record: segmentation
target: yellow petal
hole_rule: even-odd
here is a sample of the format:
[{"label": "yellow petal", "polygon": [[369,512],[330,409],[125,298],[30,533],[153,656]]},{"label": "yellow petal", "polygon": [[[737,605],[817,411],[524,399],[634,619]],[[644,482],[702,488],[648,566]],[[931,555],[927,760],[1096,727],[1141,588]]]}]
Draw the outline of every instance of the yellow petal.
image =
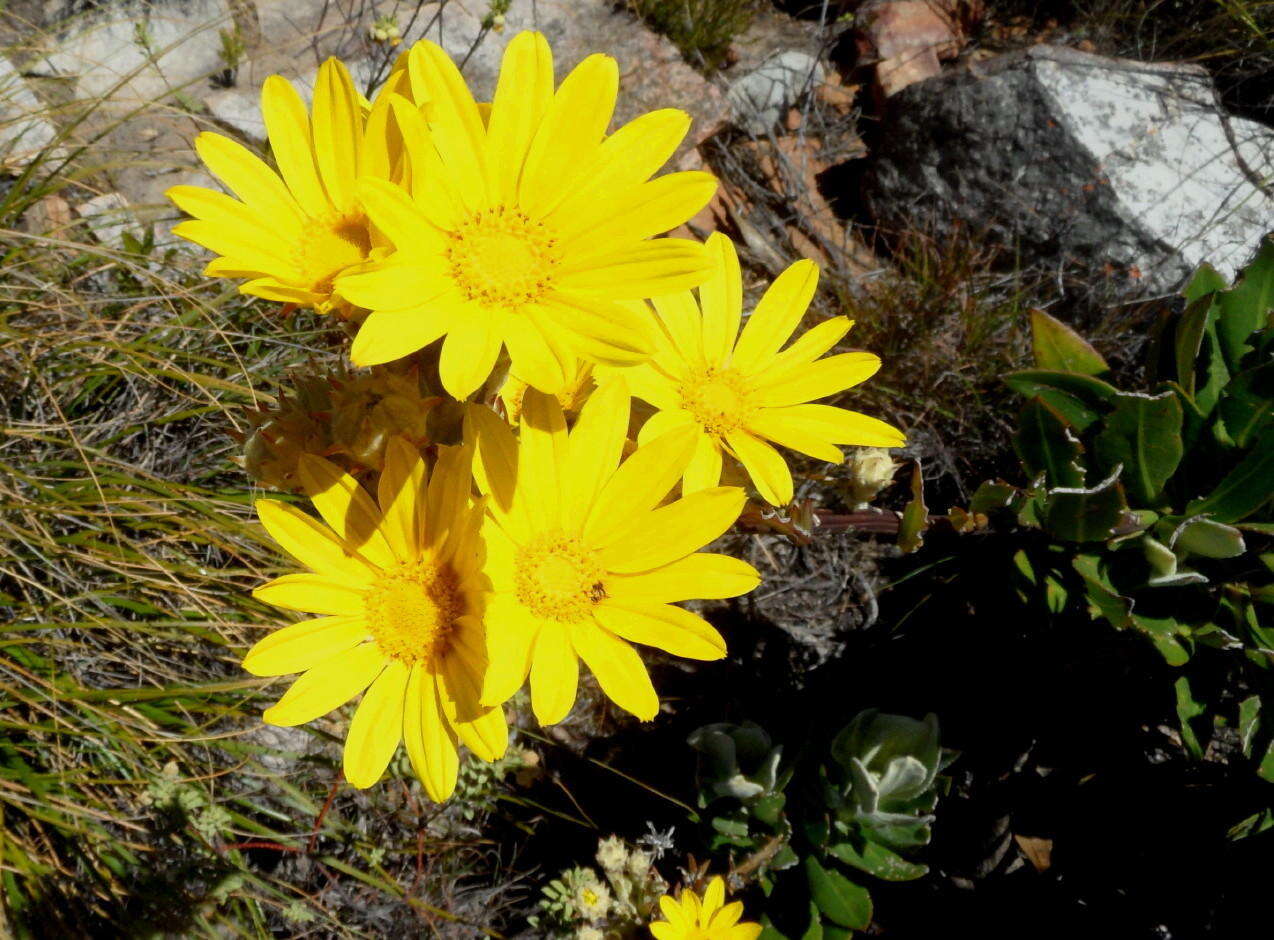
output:
[{"label": "yellow petal", "polygon": [[321,65],[315,82],[312,113],[313,147],[322,182],[332,204],[342,210],[355,203],[354,185],[359,176],[358,151],[363,129],[361,106],[351,78],[345,66],[336,58],[330,58]]},{"label": "yellow petal", "polygon": [[689,412],[679,408],[658,411],[643,423],[638,433],[637,440],[638,445],[643,445],[677,428],[690,425],[698,426],[693,417]]},{"label": "yellow petal", "polygon": [[460,183],[457,193],[471,212],[487,206],[488,198],[484,140],[486,132],[478,108],[461,74],[448,54],[440,46],[428,41],[419,41],[410,49],[408,67],[416,101],[427,105],[430,129],[435,145],[445,167]]},{"label": "yellow petal", "polygon": [[626,306],[604,299],[558,291],[551,294],[542,302],[540,308],[550,323],[563,332],[574,350],[588,360],[617,365],[627,365],[643,361],[649,357],[652,346],[652,325],[650,320]]},{"label": "yellow petal", "polygon": [[441,262],[436,259],[420,258],[400,253],[370,269],[366,266],[336,278],[334,288],[336,293],[358,306],[369,310],[418,315],[418,311],[427,311],[444,303],[439,299],[455,289],[453,284],[443,275]]},{"label": "yellow petal", "polygon": [[376,572],[344,545],[329,528],[296,507],[278,500],[260,498],[255,504],[259,518],[269,534],[282,548],[303,565],[329,578],[359,586],[368,584]]},{"label": "yellow petal", "polygon": [[568,636],[567,627],[559,623],[545,622],[541,626],[535,641],[530,672],[530,684],[532,709],[540,725],[551,725],[566,717],[575,701],[578,681],[578,659]]},{"label": "yellow petal", "polygon": [[609,575],[605,581],[606,593],[609,599],[627,604],[632,601],[648,604],[661,604],[692,599],[719,599],[735,597],[748,593],[759,584],[760,576],[754,567],[746,562],[728,555],[698,552],[650,571],[630,575]]},{"label": "yellow petal", "polygon": [[547,217],[546,222],[555,226],[560,219],[574,226],[581,219],[588,219],[590,223],[605,220],[617,200],[617,193],[622,194],[646,181],[673,155],[690,128],[690,116],[684,111],[668,108],[642,114],[622,127],[602,142],[590,164],[580,174],[577,185]]},{"label": "yellow petal", "polygon": [[252,592],[253,597],[265,603],[281,608],[318,614],[351,615],[360,614],[363,610],[364,589],[344,580],[336,581],[319,574],[297,573],[282,576],[255,588]]},{"label": "yellow petal", "polygon": [[411,669],[404,699],[403,740],[412,766],[430,798],[439,803],[449,798],[454,791],[458,774],[459,760],[455,734],[442,714],[435,677],[433,673],[418,665]]},{"label": "yellow petal", "polygon": [[293,86],[283,77],[275,75],[267,78],[262,88],[261,99],[262,114],[276,162],[287,186],[308,216],[319,216],[332,207],[321,181],[315,161],[310,121],[303,101]]},{"label": "yellow petal", "polygon": [[704,893],[702,901],[702,913],[708,918],[723,905],[725,888],[724,881],[720,876],[716,876],[709,883]]},{"label": "yellow petal", "polygon": [[278,246],[268,249],[257,241],[254,235],[241,229],[199,220],[187,220],[173,227],[173,234],[201,245],[221,255],[250,259],[260,273],[274,273],[286,276],[296,276],[297,269],[291,260],[280,253]]},{"label": "yellow petal", "polygon": [[542,218],[574,189],[575,183],[594,156],[613,115],[618,89],[619,72],[617,63],[612,57],[596,54],[586,58],[575,67],[561,83],[530,144],[520,180],[518,205],[531,216]]},{"label": "yellow petal", "polygon": [[443,342],[439,368],[441,381],[448,394],[462,402],[479,388],[491,373],[502,346],[502,338],[497,332],[491,315],[486,314],[474,305],[470,305],[468,314],[456,318]]},{"label": "yellow petal", "polygon": [[401,161],[405,147],[400,128],[395,121],[391,120],[392,115],[387,88],[393,83],[388,81],[381,87],[365,120],[364,130],[359,143],[358,162],[362,176],[385,179],[402,178]]},{"label": "yellow petal", "polygon": [[656,368],[652,361],[625,369],[624,373],[633,396],[647,402],[662,411],[669,411],[681,409],[681,396],[678,382],[668,374]]},{"label": "yellow petal", "polygon": [[704,355],[708,363],[720,367],[728,363],[739,332],[742,309],[742,281],[737,254],[733,242],[723,234],[716,231],[706,240],[705,247],[712,264],[710,277],[700,286],[700,305],[702,309],[702,327]]},{"label": "yellow petal", "polygon": [[793,495],[793,483],[790,471],[782,455],[766,442],[746,432],[732,431],[727,434],[725,440],[733,454],[743,465],[761,497],[772,505],[783,506],[791,502]]},{"label": "yellow petal", "polygon": [[586,519],[594,500],[604,484],[618,467],[627,437],[630,408],[630,399],[624,377],[617,375],[604,380],[584,404],[569,437],[569,457],[564,463],[564,477],[562,487],[564,503],[563,521],[570,531],[579,531]]},{"label": "yellow petal", "polygon": [[382,532],[395,555],[404,561],[417,559],[421,547],[425,518],[426,476],[424,462],[417,447],[396,435],[386,445],[384,467],[378,482],[378,503],[383,516]]},{"label": "yellow petal", "polygon": [[274,631],[256,643],[245,656],[242,666],[247,672],[257,676],[277,676],[304,671],[333,656],[344,653],[368,638],[367,625],[362,615],[346,615],[306,620]]},{"label": "yellow petal", "polygon": [[[547,394],[557,394],[566,383],[565,365],[550,342],[539,322],[538,311],[533,311],[524,323],[504,333],[504,340],[509,352],[512,372],[529,385]],[[545,323],[548,330],[555,329],[551,323]]]},{"label": "yellow petal", "polygon": [[381,777],[393,756],[403,735],[404,711],[404,700],[409,672],[408,667],[400,661],[391,661],[366,692],[352,719],[344,746],[343,765],[346,779],[354,788],[364,789],[371,786]]},{"label": "yellow petal", "polygon": [[585,620],[572,624],[571,639],[576,651],[592,671],[604,693],[619,706],[644,721],[652,720],[659,711],[659,700],[641,658],[630,645],[593,622]]},{"label": "yellow petal", "polygon": [[326,459],[309,454],[303,454],[298,461],[298,473],[303,486],[325,521],[345,542],[379,568],[392,568],[397,560],[379,527],[382,519],[381,514],[371,497],[354,478]]},{"label": "yellow petal", "polygon": [[559,470],[568,460],[568,441],[565,418],[561,406],[555,397],[544,394],[529,388],[524,395],[520,421],[519,490],[526,514],[543,530],[560,528],[562,521],[562,482]]},{"label": "yellow petal", "polygon": [[698,372],[706,365],[705,352],[703,343],[704,317],[692,293],[688,290],[666,295],[653,297],[652,302],[659,318],[681,361],[690,367],[691,371]]},{"label": "yellow petal", "polygon": [[[482,760],[493,761],[504,755],[508,744],[508,729],[502,707],[483,707],[480,703],[481,680],[486,667],[485,651],[481,652],[481,659],[475,659],[472,655],[475,651],[459,645],[441,659],[442,679],[439,685],[444,712],[462,741]],[[478,642],[482,642],[480,628],[473,632],[479,633]]]},{"label": "yellow petal", "polygon": [[278,726],[296,726],[313,720],[346,703],[365,689],[378,677],[387,663],[375,643],[358,646],[342,656],[327,659],[309,670],[296,680],[278,702],[263,713],[263,719],[266,723]]},{"label": "yellow petal", "polygon": [[424,542],[433,551],[440,552],[446,539],[468,519],[464,512],[468,505],[472,489],[472,446],[439,446],[436,460],[428,481],[425,534]]},{"label": "yellow petal", "polygon": [[553,58],[548,42],[541,33],[526,31],[515,36],[506,47],[493,99],[486,137],[487,157],[496,201],[509,205],[516,204],[518,182],[532,139],[553,99]]},{"label": "yellow petal", "polygon": [[391,112],[402,133],[407,160],[411,171],[411,193],[420,212],[429,219],[432,225],[443,231],[452,231],[466,211],[465,204],[456,188],[459,183],[443,164],[430,133],[417,107],[405,98],[391,93],[389,97]]},{"label": "yellow petal", "polygon": [[718,185],[716,178],[710,173],[703,171],[685,171],[665,175],[639,185],[624,193],[624,200],[611,208],[604,221],[590,220],[591,224],[576,223],[570,226],[559,221],[559,229],[562,245],[574,256],[589,257],[603,254],[613,241],[631,242],[665,233],[688,221],[709,203]]},{"label": "yellow petal", "polygon": [[350,349],[351,360],[357,366],[370,366],[398,360],[434,342],[454,325],[456,313],[448,298],[440,298],[437,302],[414,309],[372,312],[364,321]]},{"label": "yellow petal", "polygon": [[240,144],[216,133],[204,132],[195,138],[195,148],[199,156],[215,176],[250,207],[268,217],[278,218],[288,225],[300,224],[305,216],[287,186],[265,163]]},{"label": "yellow petal", "polygon": [[196,186],[173,186],[164,194],[184,212],[197,218],[237,230],[243,240],[261,244],[269,252],[276,253],[280,237],[299,238],[304,230],[299,217],[275,214],[269,215],[224,193]]},{"label": "yellow petal", "polygon": [[533,620],[509,595],[497,594],[491,600],[484,619],[487,646],[488,666],[483,678],[480,700],[485,705],[499,705],[511,698],[526,680],[531,668],[532,652],[539,630],[539,623]]},{"label": "yellow petal", "polygon": [[701,491],[639,516],[632,525],[626,528],[624,538],[600,551],[599,561],[607,571],[618,573],[634,573],[649,570],[685,557],[720,536],[737,520],[746,500],[745,492],[739,487],[719,487]]},{"label": "yellow petal", "polygon": [[817,264],[808,260],[801,260],[788,267],[768,288],[744,326],[734,350],[731,362],[734,367],[746,373],[753,373],[763,368],[789,338],[801,320],[816,290],[819,274]]},{"label": "yellow petal", "polygon": [[768,407],[776,407],[808,402],[841,392],[868,379],[879,370],[881,363],[877,355],[865,352],[848,352],[821,359],[798,370],[789,370],[777,382],[769,383],[763,373],[759,378],[759,402]]},{"label": "yellow petal", "polygon": [[589,255],[575,255],[564,263],[558,278],[559,290],[564,293],[602,292],[611,299],[643,298],[661,296],[698,286],[710,270],[709,262],[702,245],[685,239],[663,238],[631,244],[615,250],[612,243],[602,243],[606,249]]},{"label": "yellow petal", "polygon": [[420,257],[428,253],[415,250],[420,246],[422,237],[426,238],[425,245],[431,247],[438,244],[433,224],[417,202],[412,200],[402,188],[383,179],[365,178],[358,181],[356,190],[359,203],[372,221],[400,251],[405,252],[411,262],[424,268],[418,278],[422,282],[431,277],[439,269]]},{"label": "yellow petal", "polygon": [[761,408],[748,419],[747,431],[755,435],[804,454],[835,464],[842,462],[843,455],[840,449],[830,441],[826,433],[812,433],[809,421],[785,419],[784,414],[787,410],[783,408]]},{"label": "yellow petal", "polygon": [[723,658],[726,654],[726,643],[717,630],[697,615],[670,605],[635,601],[622,603],[616,600],[605,602],[596,608],[595,615],[601,624],[616,635],[633,642],[658,648],[680,657],[709,661]]},{"label": "yellow petal", "polygon": [[907,440],[903,432],[880,420],[852,411],[832,406],[815,404],[803,404],[780,408],[765,409],[760,413],[767,423],[762,426],[788,427],[805,434],[839,444],[882,447],[902,447]]},{"label": "yellow petal", "polygon": [[465,441],[475,447],[474,475],[480,492],[492,496],[495,506],[505,513],[511,512],[517,479],[518,452],[515,438],[510,427],[485,405],[469,404],[465,412]]},{"label": "yellow petal", "polygon": [[322,296],[307,290],[283,285],[273,278],[267,277],[253,280],[240,286],[238,291],[243,294],[260,297],[284,303],[293,303],[307,305]]},{"label": "yellow petal", "polygon": [[698,430],[685,424],[637,448],[602,487],[587,518],[583,533],[585,539],[593,548],[601,548],[626,538],[638,519],[645,519],[647,513],[665,497],[682,475],[693,451]]},{"label": "yellow petal", "polygon": [[682,494],[686,495],[716,486],[720,483],[723,464],[722,449],[718,439],[706,433],[700,433],[693,456],[687,465],[682,480]]},{"label": "yellow petal", "polygon": [[801,334],[785,349],[772,358],[760,374],[766,381],[774,382],[792,372],[803,369],[830,350],[848,333],[854,321],[842,316],[832,318],[815,325]]}]

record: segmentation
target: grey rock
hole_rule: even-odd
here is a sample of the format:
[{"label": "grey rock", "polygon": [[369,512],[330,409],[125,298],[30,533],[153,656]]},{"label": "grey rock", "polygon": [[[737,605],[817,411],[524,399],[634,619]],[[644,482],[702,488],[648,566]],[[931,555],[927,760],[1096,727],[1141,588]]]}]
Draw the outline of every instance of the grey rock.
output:
[{"label": "grey rock", "polygon": [[51,144],[57,134],[56,128],[42,116],[45,109],[40,101],[5,57],[0,54],[0,168],[8,170],[19,169],[27,165]]},{"label": "grey rock", "polygon": [[734,121],[755,135],[766,134],[780,121],[786,109],[797,103],[808,90],[824,80],[824,70],[815,57],[797,50],[788,50],[771,55],[752,71],[734,81],[728,89],[726,96]]},{"label": "grey rock", "polygon": [[1021,252],[1024,259],[1056,268],[1078,266],[1097,271],[1108,264],[1131,273],[1130,284],[1158,292],[1174,289],[1204,260],[1229,277],[1242,266],[1274,223],[1274,130],[1220,112],[1209,77],[1198,67],[1108,59],[1063,48],[1038,46],[910,86],[896,96],[865,179],[865,195],[872,214],[886,227],[944,233],[958,225]]}]

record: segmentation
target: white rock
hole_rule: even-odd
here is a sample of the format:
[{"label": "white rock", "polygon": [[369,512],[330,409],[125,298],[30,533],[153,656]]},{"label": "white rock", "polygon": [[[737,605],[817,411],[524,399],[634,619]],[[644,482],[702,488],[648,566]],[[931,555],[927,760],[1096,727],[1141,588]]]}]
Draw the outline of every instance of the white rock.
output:
[{"label": "white rock", "polygon": [[0,55],[0,169],[20,169],[37,157],[56,138],[56,128],[41,116],[45,108],[5,56]]},{"label": "white rock", "polygon": [[815,57],[795,49],[772,54],[751,72],[735,80],[725,94],[735,122],[757,136],[768,132],[779,122],[786,110],[797,102],[810,89],[824,80],[824,70]]},{"label": "white rock", "polygon": [[[109,5],[71,20],[45,59],[45,67],[55,74],[76,78],[78,96],[83,99],[109,98],[111,105],[133,107],[178,90],[203,92],[199,84],[222,69],[220,30],[234,27],[228,0],[156,0],[150,3],[132,2]],[[148,35],[151,52],[146,51],[138,33],[143,30]]]},{"label": "white rock", "polygon": [[75,207],[78,214],[85,222],[90,232],[97,241],[110,248],[119,249],[123,248],[123,234],[128,231],[137,227],[136,221],[133,217],[127,199],[119,192],[108,192],[92,198]]},{"label": "white rock", "polygon": [[865,184],[872,212],[887,228],[943,232],[955,225],[987,236],[1052,269],[1077,267],[1097,275],[1109,264],[1127,276],[1129,287],[1172,291],[1200,263],[1207,260],[1228,278],[1248,260],[1274,221],[1274,131],[1252,121],[1225,117],[1218,109],[1210,78],[1198,67],[1109,59],[1056,47],[1038,46],[907,87],[892,100],[894,109],[881,134]]}]

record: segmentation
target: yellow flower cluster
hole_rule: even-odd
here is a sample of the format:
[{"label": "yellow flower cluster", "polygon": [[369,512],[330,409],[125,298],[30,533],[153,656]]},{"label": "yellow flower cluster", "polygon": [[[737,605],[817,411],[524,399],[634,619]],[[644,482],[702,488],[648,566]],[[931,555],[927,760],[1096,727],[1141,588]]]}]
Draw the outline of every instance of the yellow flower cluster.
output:
[{"label": "yellow flower cluster", "polygon": [[[305,724],[362,695],[345,738],[344,774],[355,787],[374,784],[401,744],[431,798],[444,801],[455,789],[460,743],[484,760],[497,760],[509,744],[503,705],[527,682],[534,714],[544,725],[563,720],[575,703],[581,660],[610,700],[645,721],[657,715],[660,701],[635,645],[703,661],[725,656],[725,638],[679,602],[740,596],[759,584],[758,572],[739,559],[700,550],[732,527],[746,503],[743,487],[721,485],[725,462],[741,465],[761,498],[779,507],[792,500],[792,474],[775,444],[824,460],[841,461],[840,444],[899,447],[903,434],[876,419],[814,401],[863,382],[880,367],[877,357],[856,351],[825,356],[851,327],[845,318],[828,319],[792,339],[816,290],[817,268],[805,260],[784,271],[745,320],[740,262],[728,237],[698,241],[660,236],[689,219],[710,200],[717,182],[706,172],[657,173],[684,140],[690,118],[675,108],[646,113],[609,134],[620,76],[613,58],[590,55],[555,85],[552,53],[542,34],[524,33],[509,41],[492,102],[477,103],[448,54],[424,41],[402,53],[381,91],[369,102],[335,59],[321,66],[310,110],[287,80],[268,80],[261,101],[275,168],[222,135],[201,134],[197,151],[231,194],[180,185],[168,194],[190,217],[176,231],[217,254],[205,274],[244,280],[243,293],[336,316],[357,330],[348,354],[356,367],[412,359],[453,402],[438,408],[452,436],[389,436],[371,474],[358,479],[313,449],[295,448],[295,475],[322,520],[282,500],[261,499],[256,506],[266,531],[306,569],[257,587],[255,597],[276,607],[319,615],[271,633],[250,649],[243,666],[257,676],[301,675],[263,718],[276,725]],[[709,916],[732,936],[750,935],[713,885],[701,906],[664,907],[671,925]]]}]

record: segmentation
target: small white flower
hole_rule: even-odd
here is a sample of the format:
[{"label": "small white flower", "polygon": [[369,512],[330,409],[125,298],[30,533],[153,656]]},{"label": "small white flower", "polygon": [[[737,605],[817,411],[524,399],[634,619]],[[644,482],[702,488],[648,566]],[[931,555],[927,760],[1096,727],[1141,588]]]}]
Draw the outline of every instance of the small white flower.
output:
[{"label": "small white flower", "polygon": [[582,919],[591,923],[604,919],[611,907],[611,895],[609,889],[590,873],[590,877],[584,878],[577,889],[573,899],[575,908]]},{"label": "small white flower", "polygon": [[599,841],[596,857],[597,862],[605,872],[612,873],[623,871],[628,861],[628,851],[623,840],[616,836],[611,836]]}]

